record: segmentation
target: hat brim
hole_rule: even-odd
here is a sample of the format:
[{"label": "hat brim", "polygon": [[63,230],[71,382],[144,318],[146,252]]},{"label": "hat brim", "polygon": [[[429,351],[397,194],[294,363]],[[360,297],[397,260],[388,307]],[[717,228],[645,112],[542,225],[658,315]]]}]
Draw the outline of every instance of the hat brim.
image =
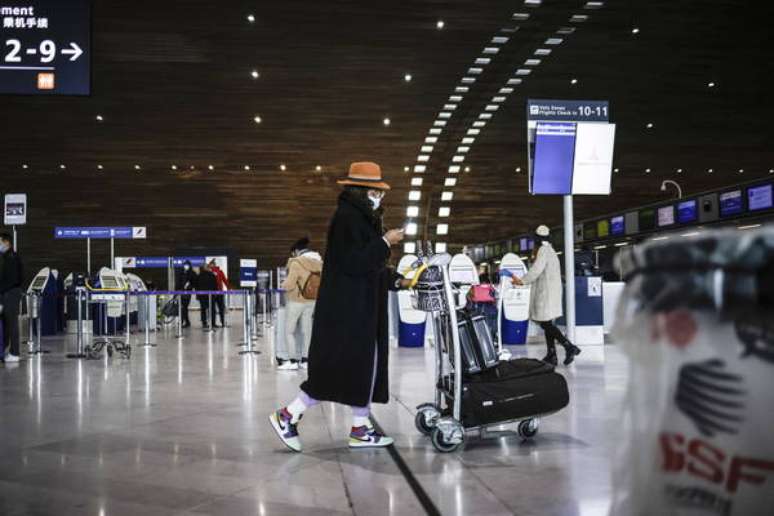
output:
[{"label": "hat brim", "polygon": [[381,181],[374,182],[366,181],[362,181],[351,179],[342,179],[337,181],[338,184],[346,186],[360,186],[380,190],[391,190],[390,185],[385,182]]}]

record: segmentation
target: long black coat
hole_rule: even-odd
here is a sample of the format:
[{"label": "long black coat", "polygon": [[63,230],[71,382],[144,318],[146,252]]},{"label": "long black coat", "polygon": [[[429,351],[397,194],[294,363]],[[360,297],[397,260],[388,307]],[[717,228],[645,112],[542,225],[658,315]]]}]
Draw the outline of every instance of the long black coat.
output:
[{"label": "long black coat", "polygon": [[[381,220],[369,206],[363,204],[345,191],[339,196],[338,206],[330,225],[318,299],[316,305],[309,354],[308,380],[300,386],[312,398],[356,406],[366,406],[371,401],[385,404],[388,400],[388,293],[398,276],[385,266],[391,251],[382,237]],[[378,350],[373,398],[369,400],[374,368],[374,353]]]}]

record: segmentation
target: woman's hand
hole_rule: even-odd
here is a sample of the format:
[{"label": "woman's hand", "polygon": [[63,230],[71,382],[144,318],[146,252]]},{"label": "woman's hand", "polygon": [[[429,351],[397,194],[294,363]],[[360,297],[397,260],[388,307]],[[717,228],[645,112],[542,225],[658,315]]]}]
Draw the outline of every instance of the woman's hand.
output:
[{"label": "woman's hand", "polygon": [[524,284],[520,278],[518,276],[514,275],[511,278],[512,284],[518,286],[523,286]]},{"label": "woman's hand", "polygon": [[399,243],[403,240],[404,236],[404,231],[401,229],[391,229],[385,233],[384,237],[391,245],[395,245]]},{"label": "woman's hand", "polygon": [[402,289],[406,289],[410,288],[412,280],[403,278],[399,282],[400,288]]}]

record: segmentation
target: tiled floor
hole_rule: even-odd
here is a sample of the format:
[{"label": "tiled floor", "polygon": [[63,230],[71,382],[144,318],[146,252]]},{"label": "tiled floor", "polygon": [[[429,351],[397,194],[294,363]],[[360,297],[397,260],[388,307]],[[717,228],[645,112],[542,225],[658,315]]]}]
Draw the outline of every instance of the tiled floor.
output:
[{"label": "tiled floor", "polygon": [[[345,445],[351,417],[348,408],[327,404],[309,411],[300,427],[306,452],[292,455],[279,443],[266,422],[269,411],[293,397],[304,372],[277,372],[272,368],[270,339],[259,344],[264,354],[251,358],[238,355],[241,326],[209,333],[190,328],[183,340],[159,333],[157,348],[141,348],[136,341],[131,360],[74,361],[63,357],[73,339],[55,338],[43,342],[54,353],[0,368],[0,515],[184,515],[421,514],[425,512],[387,450],[349,450]],[[539,435],[530,443],[515,439],[469,440],[463,452],[446,455],[436,454],[429,442],[414,429],[414,406],[432,399],[432,354],[424,350],[394,349],[391,360],[393,402],[375,407],[374,415],[383,428],[396,439],[399,453],[442,514],[599,515],[607,513],[610,493],[610,462],[626,372],[624,359],[614,346],[585,348],[576,365],[564,370],[572,390],[570,407],[543,421]],[[529,346],[529,355],[540,354],[538,346]]]}]

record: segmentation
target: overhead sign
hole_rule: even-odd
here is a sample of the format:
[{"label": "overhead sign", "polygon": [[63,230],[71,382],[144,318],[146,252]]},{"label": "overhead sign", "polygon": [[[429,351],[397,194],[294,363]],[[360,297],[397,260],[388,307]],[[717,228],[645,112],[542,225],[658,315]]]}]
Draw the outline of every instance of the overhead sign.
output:
[{"label": "overhead sign", "polygon": [[91,82],[91,0],[0,0],[0,94],[47,95],[89,95]]},{"label": "overhead sign", "polygon": [[611,178],[616,124],[598,123],[578,123],[575,144],[572,189],[573,194],[607,195],[611,194]]},{"label": "overhead sign", "polygon": [[55,238],[60,239],[83,239],[87,238],[94,239],[145,239],[147,236],[147,227],[56,227],[54,233]]},{"label": "overhead sign", "polygon": [[5,194],[4,211],[4,226],[24,225],[27,221],[27,194]]},{"label": "overhead sign", "polygon": [[582,121],[605,122],[609,122],[609,105],[608,101],[540,100],[542,99],[528,99],[528,108],[527,119],[537,121],[573,121],[578,122]]},{"label": "overhead sign", "polygon": [[[153,257],[145,257],[139,256],[137,257],[118,257],[123,268],[168,268],[170,257],[159,256]],[[207,261],[207,257],[199,256],[183,256],[179,257],[172,257],[172,266],[176,268],[181,268],[186,261],[190,262],[193,267],[203,267]]]}]

